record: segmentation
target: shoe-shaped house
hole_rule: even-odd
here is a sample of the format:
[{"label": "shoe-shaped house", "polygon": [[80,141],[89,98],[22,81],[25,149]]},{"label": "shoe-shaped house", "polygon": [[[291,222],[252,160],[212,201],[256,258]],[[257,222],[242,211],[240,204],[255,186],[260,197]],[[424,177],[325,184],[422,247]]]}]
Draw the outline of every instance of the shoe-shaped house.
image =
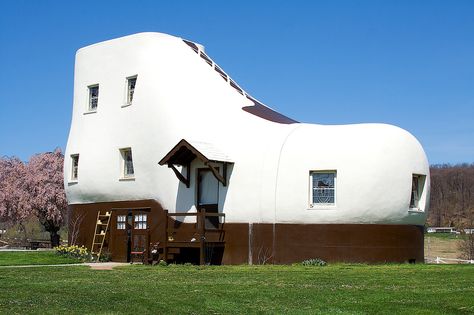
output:
[{"label": "shoe-shaped house", "polygon": [[159,33],[141,33],[99,43],[80,49],[76,55],[73,116],[65,157],[65,186],[70,209],[70,236],[76,244],[83,244],[95,251],[109,251],[114,261],[129,261],[138,256],[146,261],[164,260],[182,262],[235,264],[250,263],[290,263],[318,257],[329,261],[382,262],[423,261],[423,227],[427,214],[429,195],[429,164],[420,143],[405,130],[387,124],[363,124],[330,126],[301,123],[280,114],[256,100],[245,91],[205,53],[203,46],[177,37]]}]

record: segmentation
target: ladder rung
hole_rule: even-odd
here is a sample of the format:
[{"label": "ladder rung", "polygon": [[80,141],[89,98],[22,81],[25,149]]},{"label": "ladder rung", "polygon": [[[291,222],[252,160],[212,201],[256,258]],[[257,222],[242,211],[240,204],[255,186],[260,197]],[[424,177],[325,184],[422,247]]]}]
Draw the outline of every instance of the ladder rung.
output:
[{"label": "ladder rung", "polygon": [[107,225],[107,223],[97,223],[97,225]]},{"label": "ladder rung", "polygon": [[101,233],[97,234],[94,235],[98,236],[105,236],[105,234],[99,234]]},{"label": "ladder rung", "polygon": [[94,245],[101,245],[103,243],[94,243]]}]

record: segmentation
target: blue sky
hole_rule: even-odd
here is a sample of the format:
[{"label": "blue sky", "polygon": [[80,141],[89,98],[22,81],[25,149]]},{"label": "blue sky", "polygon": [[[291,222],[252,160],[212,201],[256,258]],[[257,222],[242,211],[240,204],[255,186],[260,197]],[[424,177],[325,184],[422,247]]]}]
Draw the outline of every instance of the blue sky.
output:
[{"label": "blue sky", "polygon": [[0,155],[17,156],[26,161],[34,153],[50,151],[57,147],[65,148],[71,118],[74,58],[76,50],[92,43],[143,31],[165,32],[204,44],[208,54],[248,92],[276,110],[299,121],[324,124],[342,124],[368,122],[379,122],[397,125],[409,131],[417,137],[424,147],[430,163],[474,162],[474,1],[399,0],[389,1],[204,1],[43,1],[0,0],[0,107]]}]

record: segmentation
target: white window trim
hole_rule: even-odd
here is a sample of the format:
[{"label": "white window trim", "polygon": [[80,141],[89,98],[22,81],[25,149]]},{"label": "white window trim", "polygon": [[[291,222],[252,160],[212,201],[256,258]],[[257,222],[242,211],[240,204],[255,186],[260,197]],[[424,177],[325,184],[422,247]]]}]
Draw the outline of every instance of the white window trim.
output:
[{"label": "white window trim", "polygon": [[[138,82],[138,75],[131,75],[133,76],[126,77],[125,84],[124,102],[122,106],[121,106],[122,108],[125,107],[131,106],[133,103],[133,98],[130,102],[129,97],[129,81],[132,79],[136,79],[136,82]],[[135,85],[134,94],[135,96],[136,87]]]},{"label": "white window trim", "polygon": [[[127,225],[126,218],[127,220],[126,215],[117,215],[117,222],[116,229],[119,230],[126,230],[126,223]],[[124,220],[121,220],[122,219]]]},{"label": "white window trim", "polygon": [[[330,170],[311,170],[309,173],[309,181],[308,179],[309,187],[309,191],[308,210],[333,210],[337,209],[337,179],[338,175],[337,174],[337,170],[333,169],[328,169]],[[334,173],[334,203],[313,203],[313,178],[312,178],[314,173]]]},{"label": "white window trim", "polygon": [[[120,176],[119,181],[131,181],[135,180],[135,169],[133,161],[133,153],[131,147],[125,147],[119,149],[120,159]],[[132,174],[125,174],[125,158],[124,154],[126,151],[130,151],[132,154],[132,162],[134,173]]]},{"label": "white window trim", "polygon": [[[70,157],[70,164],[71,166],[69,179],[69,183],[76,183],[78,182],[79,172],[78,167],[79,169],[79,154],[71,154]],[[74,175],[74,160],[77,156],[78,160],[77,173],[76,177],[72,176]]]},{"label": "white window trim", "polygon": [[[420,213],[424,213],[425,211],[425,204],[424,200],[426,180],[426,175],[421,174],[417,174],[413,173],[411,177],[410,188],[410,194],[409,198],[408,212]],[[417,190],[418,188],[418,203],[417,207],[411,207],[411,201],[412,185],[413,177],[418,177],[418,185]],[[421,194],[420,191],[420,184],[421,186]]]},{"label": "white window trim", "polygon": [[[97,82],[97,84],[92,84],[87,86],[87,100],[86,105],[87,103],[86,111],[83,113],[85,114],[89,114],[96,113],[99,104],[100,92],[100,86]],[[91,105],[91,100],[90,89],[94,87],[98,87],[99,91],[99,95],[97,99],[97,105],[95,109],[92,109],[90,105]]]},{"label": "white window trim", "polygon": [[[146,213],[138,213],[134,215],[133,220],[133,229],[136,230],[144,230],[148,229],[148,214]],[[140,220],[135,220],[138,218]]]}]

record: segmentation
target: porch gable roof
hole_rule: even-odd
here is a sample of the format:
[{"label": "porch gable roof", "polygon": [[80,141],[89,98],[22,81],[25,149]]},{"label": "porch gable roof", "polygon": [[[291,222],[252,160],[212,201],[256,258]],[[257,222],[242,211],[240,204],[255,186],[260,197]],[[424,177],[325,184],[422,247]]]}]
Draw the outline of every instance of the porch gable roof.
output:
[{"label": "porch gable roof", "polygon": [[[190,186],[190,165],[193,160],[197,158],[203,162],[211,171],[218,181],[220,181],[225,187],[227,184],[227,164],[233,163],[228,156],[223,153],[211,144],[203,142],[192,141],[192,144],[184,139],[182,139],[159,162],[160,165],[166,165],[173,170],[178,179],[182,182],[189,188]],[[218,168],[211,164],[212,162],[223,163],[222,174],[220,173]],[[186,168],[186,173],[184,176],[174,165],[179,165]]]},{"label": "porch gable roof", "polygon": [[210,162],[216,162],[233,163],[229,157],[213,145],[209,143],[196,141],[189,141],[182,139],[160,160],[159,164],[161,165],[170,164],[184,166],[188,165],[191,161],[197,158],[207,165]]}]

